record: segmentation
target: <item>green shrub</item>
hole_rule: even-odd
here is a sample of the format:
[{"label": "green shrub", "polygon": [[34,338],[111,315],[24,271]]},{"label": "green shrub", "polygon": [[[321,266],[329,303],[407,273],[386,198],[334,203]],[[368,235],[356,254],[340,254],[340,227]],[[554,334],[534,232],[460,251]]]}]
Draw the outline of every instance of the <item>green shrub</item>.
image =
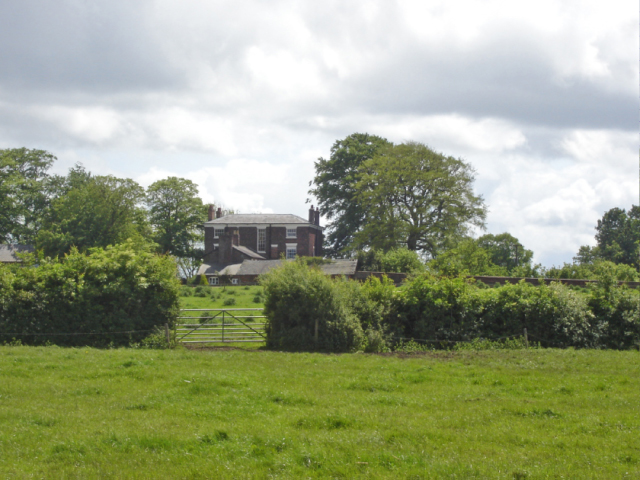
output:
[{"label": "green shrub", "polygon": [[454,341],[471,340],[479,335],[479,318],[482,311],[480,300],[476,292],[480,291],[472,285],[471,281],[463,277],[439,278],[427,273],[415,277],[407,282],[404,289],[400,292],[392,306],[393,311],[388,321],[396,337],[421,339],[431,341]]},{"label": "green shrub", "polygon": [[228,306],[235,305],[236,303],[236,298],[232,297],[228,298],[227,298],[223,301],[223,305]]},{"label": "green shrub", "polygon": [[180,289],[180,296],[184,297],[188,297],[193,296],[193,289],[190,287],[186,286],[182,286]]},{"label": "green shrub", "polygon": [[597,343],[598,333],[593,324],[594,317],[588,306],[584,296],[560,284],[534,286],[523,281],[514,285],[508,284],[498,288],[482,290],[482,316],[478,331],[479,336],[491,339],[522,334],[525,327],[531,339],[540,343],[545,347],[594,347]]},{"label": "green shrub", "polygon": [[603,262],[598,269],[598,282],[592,289],[589,304],[595,316],[599,333],[599,346],[610,348],[626,349],[634,346],[637,348],[640,344],[640,292],[617,284],[619,272],[617,266],[608,262]]},{"label": "green shrub", "polygon": [[[364,338],[363,331],[357,318],[345,305],[344,297],[338,290],[335,283],[317,268],[310,268],[301,259],[291,262],[286,262],[261,277],[260,282],[264,288],[267,341],[268,348],[301,351],[318,350],[336,352],[342,352],[358,350],[363,346]],[[314,333],[317,324],[318,340],[314,341]]]},{"label": "green shrub", "polygon": [[[14,337],[26,344],[43,344],[48,341],[61,345],[122,346],[141,341],[158,325],[173,324],[179,312],[178,296],[180,288],[176,275],[176,265],[172,258],[151,253],[152,246],[129,242],[101,249],[92,249],[87,253],[80,253],[75,249],[61,259],[43,259],[37,267],[14,269],[0,265],[0,333],[19,333]],[[74,335],[46,336],[51,333],[69,333]]]},{"label": "green shrub", "polygon": [[199,297],[206,297],[208,293],[209,288],[201,285],[198,285],[194,290],[194,296]]},{"label": "green shrub", "polygon": [[253,297],[253,303],[262,303],[263,299],[260,295],[257,295]]}]

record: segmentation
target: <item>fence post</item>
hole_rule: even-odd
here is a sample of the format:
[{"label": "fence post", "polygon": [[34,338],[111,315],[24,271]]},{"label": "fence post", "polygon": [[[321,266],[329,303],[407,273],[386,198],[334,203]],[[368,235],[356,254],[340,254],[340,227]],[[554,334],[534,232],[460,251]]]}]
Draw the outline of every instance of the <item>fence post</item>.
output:
[{"label": "fence post", "polygon": [[525,344],[526,348],[530,348],[529,347],[528,339],[527,328],[524,328],[524,336]]},{"label": "fence post", "polygon": [[225,312],[223,309],[222,316],[222,342],[223,344],[225,340],[224,339],[225,320]]},{"label": "fence post", "polygon": [[315,320],[314,335],[314,341],[317,347],[318,339],[318,320],[317,315]]},{"label": "fence post", "polygon": [[164,327],[167,344],[169,346],[171,345],[170,336],[170,332],[168,323],[165,323]]}]

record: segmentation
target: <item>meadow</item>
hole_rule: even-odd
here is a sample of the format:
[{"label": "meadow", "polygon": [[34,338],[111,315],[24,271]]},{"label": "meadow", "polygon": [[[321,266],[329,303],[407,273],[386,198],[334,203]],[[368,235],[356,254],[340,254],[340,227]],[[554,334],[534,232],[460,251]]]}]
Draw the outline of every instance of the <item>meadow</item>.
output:
[{"label": "meadow", "polygon": [[181,287],[180,304],[180,308],[191,309],[198,309],[245,308],[264,308],[264,296],[262,286],[252,286],[200,287],[189,287],[185,286]]},{"label": "meadow", "polygon": [[536,479],[541,478],[640,478],[640,351],[622,351],[529,349],[508,351],[434,352],[420,355],[314,354],[231,349],[186,350],[110,349],[0,346],[0,478],[34,478],[265,478],[464,478]]}]

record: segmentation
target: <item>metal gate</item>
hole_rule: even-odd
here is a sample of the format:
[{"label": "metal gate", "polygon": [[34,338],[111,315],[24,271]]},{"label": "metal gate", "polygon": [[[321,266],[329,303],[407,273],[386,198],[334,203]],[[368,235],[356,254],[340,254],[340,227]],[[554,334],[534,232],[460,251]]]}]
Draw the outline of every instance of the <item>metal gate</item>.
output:
[{"label": "metal gate", "polygon": [[176,341],[184,344],[203,343],[218,343],[265,342],[266,338],[264,316],[261,308],[235,308],[231,309],[181,309],[181,316],[177,318],[179,322],[176,327]]}]

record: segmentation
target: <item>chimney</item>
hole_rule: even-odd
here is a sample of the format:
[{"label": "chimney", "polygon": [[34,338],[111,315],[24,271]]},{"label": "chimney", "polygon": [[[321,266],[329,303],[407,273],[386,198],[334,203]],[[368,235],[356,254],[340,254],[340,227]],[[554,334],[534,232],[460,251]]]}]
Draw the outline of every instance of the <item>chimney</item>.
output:
[{"label": "chimney", "polygon": [[210,204],[208,210],[208,220],[210,221],[214,219],[214,208],[215,208],[213,204]]},{"label": "chimney", "polygon": [[222,211],[221,207],[218,207],[217,211],[216,212],[216,218],[221,218],[222,216]]},{"label": "chimney", "polygon": [[309,210],[308,219],[310,224],[315,224],[315,216],[314,207],[312,204]]},{"label": "chimney", "polygon": [[318,208],[316,208],[314,216],[314,220],[315,225],[319,226],[320,224],[320,213]]}]

